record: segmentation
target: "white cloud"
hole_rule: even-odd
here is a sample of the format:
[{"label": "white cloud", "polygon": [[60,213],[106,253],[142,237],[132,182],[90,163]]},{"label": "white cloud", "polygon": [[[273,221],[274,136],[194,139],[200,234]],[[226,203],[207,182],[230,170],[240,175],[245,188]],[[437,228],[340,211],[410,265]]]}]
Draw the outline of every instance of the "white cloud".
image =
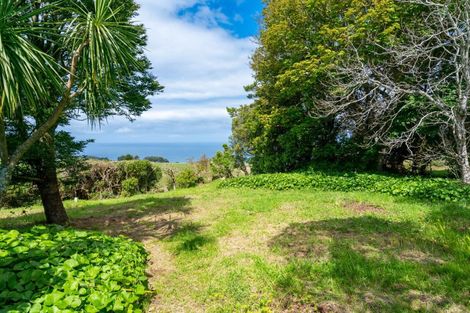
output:
[{"label": "white cloud", "polygon": [[[236,38],[227,31],[219,27],[208,27],[206,22],[190,21],[177,15],[178,9],[191,6],[197,2],[204,3],[204,1],[164,0],[141,0],[141,12],[139,19],[146,25],[149,41],[148,54],[162,83],[167,89],[160,99],[209,99],[215,97],[231,97],[244,95],[243,86],[248,84],[252,81],[249,65],[249,57],[256,46],[251,38]],[[220,21],[220,12],[210,9],[206,6],[201,6],[194,15],[196,20],[201,20],[201,15],[205,16],[204,20]]]},{"label": "white cloud", "polygon": [[228,116],[226,109],[222,108],[209,108],[204,107],[200,108],[196,108],[174,109],[169,109],[158,111],[153,111],[145,112],[142,116],[142,120],[160,121],[163,120],[167,121],[178,120],[203,120],[223,118],[227,118]]},{"label": "white cloud", "polygon": [[214,120],[220,120],[229,121],[229,115],[227,111],[227,107],[236,107],[247,102],[247,100],[242,97],[236,97],[234,98],[208,99],[197,101],[196,99],[183,103],[177,100],[173,101],[167,101],[168,103],[164,105],[158,105],[143,114],[137,121],[148,122],[152,122],[166,121],[170,122],[189,121],[193,123],[202,123]]},{"label": "white cloud", "polygon": [[[90,132],[81,123],[73,122],[69,129],[79,138],[95,137],[98,142],[114,142],[118,140],[128,142],[158,142],[172,140],[176,142],[225,142],[230,134],[230,121],[226,108],[248,103],[243,86],[252,83],[252,75],[249,65],[251,55],[256,46],[252,38],[238,38],[220,26],[229,22],[228,18],[221,11],[208,5],[210,0],[136,0],[141,6],[140,15],[135,19],[146,26],[148,38],[147,55],[151,61],[159,80],[165,87],[165,93],[152,98],[153,108],[132,123],[121,117],[112,118],[106,123],[102,125],[99,133],[95,132],[96,136],[90,136]],[[196,9],[186,10],[194,6],[198,5]]]},{"label": "white cloud", "polygon": [[115,132],[118,134],[128,134],[133,132],[133,130],[131,128],[127,127],[120,127],[122,128],[118,128]]},{"label": "white cloud", "polygon": [[221,9],[213,9],[206,5],[201,6],[197,7],[197,11],[194,13],[188,13],[183,16],[184,19],[192,23],[202,25],[208,27],[217,27],[221,24],[226,24],[226,25],[230,24],[229,19],[222,11]]}]

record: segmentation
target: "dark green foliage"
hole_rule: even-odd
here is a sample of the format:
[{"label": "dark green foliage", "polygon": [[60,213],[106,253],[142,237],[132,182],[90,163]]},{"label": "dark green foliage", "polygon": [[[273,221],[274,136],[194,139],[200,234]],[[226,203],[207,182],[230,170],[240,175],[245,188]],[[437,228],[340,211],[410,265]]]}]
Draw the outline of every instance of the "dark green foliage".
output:
[{"label": "dark green foliage", "polygon": [[124,161],[139,160],[139,156],[134,156],[130,154],[128,154],[118,157],[118,161]]},{"label": "dark green foliage", "polygon": [[[148,161],[136,160],[134,161],[108,162],[106,161],[94,161],[89,163],[90,167],[89,169],[81,173],[81,177],[78,183],[75,187],[77,196],[84,199],[95,198],[110,198],[121,195],[123,191],[125,195],[131,195],[139,192],[144,193],[153,190],[158,182],[162,177],[162,170],[158,165]],[[137,187],[135,191],[133,186],[136,179]],[[133,179],[131,183],[130,179]]]},{"label": "dark green foliage", "polygon": [[198,176],[194,170],[190,168],[187,168],[177,174],[176,179],[176,185],[181,188],[189,188],[197,186],[198,184],[202,182],[202,181],[201,177],[198,177]]},{"label": "dark green foliage", "polygon": [[148,283],[145,274],[147,254],[143,246],[123,237],[111,237],[98,233],[88,232],[58,227],[48,227],[40,226],[24,232],[0,230],[0,312],[139,312],[143,312],[148,292]]},{"label": "dark green foliage", "polygon": [[110,161],[110,159],[106,157],[102,157],[90,156],[85,156],[85,158],[89,160],[100,161]]},{"label": "dark green foliage", "polygon": [[470,200],[470,187],[453,180],[437,178],[403,177],[386,176],[377,174],[360,174],[356,173],[336,174],[327,174],[319,172],[309,172],[307,173],[275,174],[269,174],[241,177],[221,182],[220,187],[225,188],[231,187],[240,188],[264,188],[272,190],[311,189],[330,191],[340,191],[344,192],[355,191],[375,192],[399,196],[416,198],[433,201],[449,201],[456,202]]},{"label": "dark green foliage", "polygon": [[[263,26],[260,32],[259,45],[252,58],[251,66],[254,72],[255,83],[246,88],[254,102],[228,111],[232,119],[232,145],[237,159],[248,160],[254,173],[266,173],[285,172],[301,169],[317,163],[343,170],[374,171],[378,169],[398,173],[406,171],[402,163],[407,160],[413,163],[413,172],[423,174],[432,157],[441,153],[441,141],[436,142],[438,127],[428,127],[421,129],[418,137],[408,144],[388,146],[384,143],[400,136],[420,119],[419,109],[424,103],[423,99],[418,99],[398,111],[386,125],[381,122],[383,114],[371,110],[372,96],[364,97],[372,87],[366,86],[352,94],[345,86],[350,83],[341,69],[347,64],[359,57],[364,64],[380,64],[386,56],[381,49],[371,43],[369,39],[384,47],[398,42],[401,26],[418,25],[423,26],[423,22],[416,18],[418,12],[403,3],[391,0],[363,1],[329,1],[277,0],[267,1],[263,13]],[[345,89],[355,101],[349,106],[340,101],[332,101],[332,107],[325,110],[322,105]],[[384,95],[379,92],[376,97],[383,100]],[[378,140],[378,133],[383,140]]]},{"label": "dark green foliage", "polygon": [[145,157],[144,160],[145,160],[158,163],[169,163],[169,160],[163,157],[157,156],[147,156],[149,157]]},{"label": "dark green foliage", "polygon": [[123,179],[136,178],[138,181],[138,190],[141,192],[147,192],[151,190],[155,185],[162,177],[162,173],[161,168],[149,161],[141,160],[143,161],[131,161],[119,162],[117,166],[121,176]]},{"label": "dark green foliage", "polygon": [[10,186],[7,190],[6,193],[0,202],[0,208],[10,208],[21,207],[27,206],[39,201],[38,192],[34,185],[30,183],[19,183]]}]

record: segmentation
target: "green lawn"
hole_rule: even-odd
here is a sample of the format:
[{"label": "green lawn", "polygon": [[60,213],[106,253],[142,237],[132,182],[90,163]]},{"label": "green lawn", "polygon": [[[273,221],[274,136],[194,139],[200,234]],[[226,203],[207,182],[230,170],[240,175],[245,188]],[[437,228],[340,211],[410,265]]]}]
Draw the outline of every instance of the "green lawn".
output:
[{"label": "green lawn", "polygon": [[[157,295],[150,308],[152,312],[470,312],[470,206],[461,204],[431,203],[379,194],[304,191],[276,191],[241,189],[218,189],[215,183],[201,187],[161,194],[145,195],[124,199],[65,203],[76,227],[100,230],[112,235],[124,234],[143,242],[150,254],[148,273]],[[43,217],[39,207],[26,210],[7,210],[0,213],[0,228],[18,227],[42,221]]]}]

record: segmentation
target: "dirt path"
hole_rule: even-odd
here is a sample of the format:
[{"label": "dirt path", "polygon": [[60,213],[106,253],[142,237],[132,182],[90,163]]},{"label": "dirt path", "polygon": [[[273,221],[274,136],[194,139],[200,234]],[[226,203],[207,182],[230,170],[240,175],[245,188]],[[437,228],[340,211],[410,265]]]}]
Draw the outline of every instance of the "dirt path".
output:
[{"label": "dirt path", "polygon": [[[118,211],[115,216],[95,217],[76,219],[72,222],[74,227],[87,230],[98,230],[112,236],[124,235],[142,243],[149,254],[149,259],[147,273],[151,288],[155,287],[157,278],[160,281],[165,280],[166,276],[171,274],[175,267],[173,257],[170,253],[164,250],[160,242],[163,239],[171,235],[182,221],[187,218],[187,213],[175,213],[151,214],[144,217],[136,218],[132,218],[120,215]],[[148,312],[160,312],[158,296],[153,299]]]}]

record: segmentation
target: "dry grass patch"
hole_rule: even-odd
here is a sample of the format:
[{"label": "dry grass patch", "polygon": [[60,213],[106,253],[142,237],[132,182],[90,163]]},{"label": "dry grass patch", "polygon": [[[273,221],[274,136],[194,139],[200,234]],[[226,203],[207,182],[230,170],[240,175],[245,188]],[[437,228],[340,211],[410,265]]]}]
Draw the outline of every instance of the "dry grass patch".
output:
[{"label": "dry grass patch", "polygon": [[344,208],[358,214],[369,213],[382,213],[386,212],[384,208],[374,205],[367,203],[350,200],[348,200],[343,203],[343,208]]}]

